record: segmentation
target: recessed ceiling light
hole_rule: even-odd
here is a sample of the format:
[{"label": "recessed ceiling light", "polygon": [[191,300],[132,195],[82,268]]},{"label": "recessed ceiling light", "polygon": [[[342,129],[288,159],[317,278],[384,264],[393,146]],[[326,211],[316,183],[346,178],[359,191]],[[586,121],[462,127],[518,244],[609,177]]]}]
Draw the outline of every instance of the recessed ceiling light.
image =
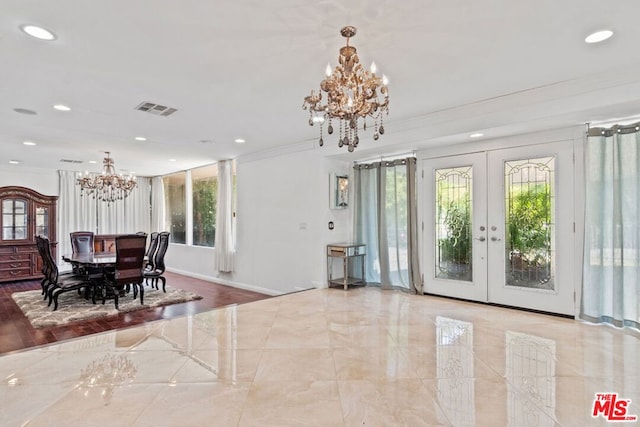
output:
[{"label": "recessed ceiling light", "polygon": [[18,164],[21,162],[17,160],[9,160],[9,163],[12,164]]},{"label": "recessed ceiling light", "polygon": [[71,108],[65,105],[61,104],[57,104],[53,106],[53,108],[59,111],[64,111],[66,112],[71,110]]},{"label": "recessed ceiling light", "polygon": [[472,138],[478,138],[484,136],[484,134],[482,133],[477,132],[477,133],[470,134],[469,137]]},{"label": "recessed ceiling light", "polygon": [[244,140],[246,139],[239,138],[237,138],[233,141],[240,144],[247,142]]},{"label": "recessed ceiling light", "polygon": [[168,159],[169,162],[176,162],[176,159],[175,159],[171,158],[173,159]]},{"label": "recessed ceiling light", "polygon": [[21,114],[30,115],[36,115],[37,113],[36,111],[28,109],[22,108],[14,108],[13,111],[14,111]]},{"label": "recessed ceiling light", "polygon": [[91,160],[87,162],[90,164],[95,164],[98,162],[94,160]]},{"label": "recessed ceiling light", "polygon": [[24,141],[23,144],[27,146],[33,146],[38,145],[34,142],[30,141]]},{"label": "recessed ceiling light", "polygon": [[36,26],[32,25],[24,25],[20,27],[22,31],[31,36],[38,39],[42,40],[51,41],[56,39],[55,34],[48,30],[41,27]]},{"label": "recessed ceiling light", "polygon": [[603,31],[598,31],[591,34],[586,37],[585,40],[586,43],[596,43],[601,42],[610,38],[613,34],[613,32],[609,30],[601,30]]},{"label": "recessed ceiling light", "polygon": [[148,138],[138,136],[138,137],[133,138],[137,141],[146,141],[147,139]]}]

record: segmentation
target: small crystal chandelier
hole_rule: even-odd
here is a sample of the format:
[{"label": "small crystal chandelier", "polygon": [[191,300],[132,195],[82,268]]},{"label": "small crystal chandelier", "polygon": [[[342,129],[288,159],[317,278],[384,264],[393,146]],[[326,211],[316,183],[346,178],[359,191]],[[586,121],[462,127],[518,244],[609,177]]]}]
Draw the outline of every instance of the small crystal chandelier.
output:
[{"label": "small crystal chandelier", "polygon": [[119,175],[115,174],[114,161],[109,156],[110,152],[105,152],[107,156],[103,161],[103,172],[100,174],[94,174],[90,175],[89,172],[77,179],[77,183],[81,188],[81,197],[86,193],[96,199],[107,202],[109,204],[117,200],[121,200],[128,196],[137,185],[135,177],[131,175],[127,176]]},{"label": "small crystal chandelier", "polygon": [[[346,45],[340,49],[339,62],[332,72],[330,64],[326,69],[326,78],[320,82],[320,90],[317,94],[312,90],[310,95],[304,98],[303,109],[309,111],[309,125],[320,124],[320,134],[319,145],[323,147],[323,123],[328,120],[327,134],[333,134],[334,130],[332,121],[336,119],[339,123],[339,147],[347,146],[349,152],[353,152],[359,141],[359,119],[364,119],[363,130],[367,129],[367,117],[372,117],[374,128],[373,140],[377,140],[385,131],[383,123],[383,115],[388,115],[389,98],[387,85],[388,81],[384,73],[381,78],[376,75],[376,66],[374,61],[371,65],[370,71],[366,71],[360,63],[355,47],[349,45],[349,39],[356,35],[356,28],[352,26],[347,26],[341,29],[341,35],[347,39]],[[322,104],[322,91],[327,93],[327,104]]]}]

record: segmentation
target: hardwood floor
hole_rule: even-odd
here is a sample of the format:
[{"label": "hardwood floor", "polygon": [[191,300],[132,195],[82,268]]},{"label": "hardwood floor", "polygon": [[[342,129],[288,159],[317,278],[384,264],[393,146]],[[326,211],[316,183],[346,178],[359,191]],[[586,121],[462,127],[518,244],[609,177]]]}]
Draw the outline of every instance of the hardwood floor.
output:
[{"label": "hardwood floor", "polygon": [[41,289],[39,280],[0,284],[0,354],[77,337],[120,328],[128,327],[150,321],[178,317],[189,314],[194,314],[215,308],[232,304],[238,304],[270,298],[270,296],[251,291],[244,290],[167,272],[167,283],[175,287],[194,292],[202,296],[200,300],[160,307],[139,310],[105,318],[77,322],[58,327],[38,328],[33,328],[11,297],[11,293],[36,289]]}]

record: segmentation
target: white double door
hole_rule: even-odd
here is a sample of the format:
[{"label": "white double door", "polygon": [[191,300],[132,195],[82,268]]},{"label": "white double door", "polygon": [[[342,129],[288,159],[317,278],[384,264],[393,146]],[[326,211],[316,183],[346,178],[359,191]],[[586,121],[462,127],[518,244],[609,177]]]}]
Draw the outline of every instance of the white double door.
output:
[{"label": "white double door", "polygon": [[575,315],[574,246],[573,146],[570,141],[489,151],[423,160],[424,205],[423,250],[424,292],[427,293],[569,315]]}]

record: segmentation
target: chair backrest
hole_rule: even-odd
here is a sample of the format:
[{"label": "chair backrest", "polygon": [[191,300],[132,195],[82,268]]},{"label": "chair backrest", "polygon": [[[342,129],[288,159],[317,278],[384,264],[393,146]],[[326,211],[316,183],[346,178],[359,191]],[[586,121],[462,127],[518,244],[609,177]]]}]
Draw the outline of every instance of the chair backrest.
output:
[{"label": "chair backrest", "polygon": [[42,261],[42,267],[41,271],[44,276],[48,279],[49,270],[49,266],[45,251],[45,242],[43,237],[39,235],[36,235],[35,238],[37,250],[40,257]]},{"label": "chair backrest", "polygon": [[158,234],[158,244],[156,252],[154,258],[153,265],[154,271],[158,272],[165,272],[165,267],[164,258],[168,248],[170,233],[168,232],[162,232]]},{"label": "chair backrest", "polygon": [[94,233],[89,231],[79,231],[77,232],[71,232],[70,234],[72,250],[75,253],[89,253],[94,252]]},{"label": "chair backrest", "polygon": [[138,235],[122,235],[116,237],[116,255],[115,278],[118,283],[141,283],[143,279],[143,270],[146,245],[146,236]]},{"label": "chair backrest", "polygon": [[149,263],[149,264],[153,265],[153,259],[158,246],[158,237],[159,233],[157,232],[152,232],[150,235],[150,240],[149,245],[147,251],[145,255],[148,257]]},{"label": "chair backrest", "polygon": [[41,249],[42,251],[41,255],[43,260],[43,273],[51,283],[57,283],[59,275],[58,267],[52,255],[50,243],[49,239],[38,235],[39,239],[37,239],[39,252]]}]

